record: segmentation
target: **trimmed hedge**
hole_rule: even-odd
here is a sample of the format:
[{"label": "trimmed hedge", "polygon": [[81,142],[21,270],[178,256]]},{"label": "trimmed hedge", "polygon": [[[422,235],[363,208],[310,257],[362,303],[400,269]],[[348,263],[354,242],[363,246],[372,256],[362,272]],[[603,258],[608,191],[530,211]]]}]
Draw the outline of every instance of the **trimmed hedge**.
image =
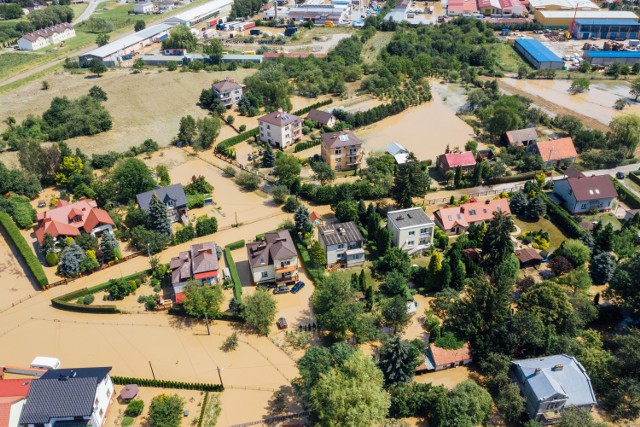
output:
[{"label": "trimmed hedge", "polygon": [[[241,302],[242,298],[242,286],[237,269],[236,265],[231,254],[231,249],[229,244],[224,250],[225,260],[226,264],[230,271],[231,277],[234,283],[234,297],[236,301]],[[244,247],[244,241],[242,241],[242,242]]]},{"label": "trimmed hedge", "polygon": [[332,99],[328,99],[321,101],[317,102],[299,110],[293,112],[292,114],[298,116],[300,116],[307,113],[311,110],[314,109],[331,104],[332,103]]},{"label": "trimmed hedge", "polygon": [[231,147],[259,134],[259,128],[256,127],[240,134],[222,141],[215,146],[215,151],[224,155],[228,155],[228,151]]},{"label": "trimmed hedge", "polygon": [[296,237],[293,238],[303,263],[312,280],[317,283],[322,280],[323,274],[323,269],[312,267],[312,265],[309,253],[307,249],[303,243]]},{"label": "trimmed hedge", "polygon": [[221,392],[225,389],[221,384],[191,383],[176,381],[139,378],[115,376],[111,376],[112,382],[116,385],[121,385],[136,384],[143,387],[172,388],[172,389],[195,390],[209,392]]},{"label": "trimmed hedge", "polygon": [[4,229],[25,262],[34,277],[40,288],[46,287],[49,283],[41,264],[30,246],[21,234],[17,226],[10,216],[5,212],[0,211],[0,224]]},{"label": "trimmed hedge", "polygon": [[295,145],[294,150],[295,153],[317,146],[321,144],[321,139],[316,139],[316,140],[304,142],[299,143]]},{"label": "trimmed hedge", "polygon": [[630,191],[629,189],[612,178],[612,181],[618,193],[619,200],[620,200],[626,204],[632,209],[640,209],[640,198]]},{"label": "trimmed hedge", "polygon": [[224,248],[227,248],[231,250],[239,249],[243,247],[245,247],[245,241],[243,240],[238,240],[240,241],[233,242],[225,246],[227,247]]},{"label": "trimmed hedge", "polygon": [[533,171],[520,174],[509,176],[498,177],[493,179],[487,180],[487,184],[491,185],[496,184],[500,184],[531,180],[535,178],[536,171]]},{"label": "trimmed hedge", "polygon": [[[64,310],[98,314],[118,314],[122,312],[117,309],[115,305],[83,305],[70,302],[82,297],[102,291],[108,288],[111,284],[108,281],[92,287],[79,289],[51,300],[51,303],[53,307]],[[138,279],[141,275],[145,275],[147,271],[135,273],[124,277],[122,279],[128,281]]]},{"label": "trimmed hedge", "polygon": [[585,232],[576,219],[560,206],[552,200],[544,193],[540,193],[544,200],[547,207],[547,215],[551,221],[568,236],[571,238],[580,238]]},{"label": "trimmed hedge", "polygon": [[633,171],[628,174],[628,178],[630,179],[637,184],[640,185],[640,171]]},{"label": "trimmed hedge", "polygon": [[203,402],[202,402],[200,414],[198,420],[197,427],[202,427],[202,425],[209,397],[209,392],[207,391],[204,396]]}]

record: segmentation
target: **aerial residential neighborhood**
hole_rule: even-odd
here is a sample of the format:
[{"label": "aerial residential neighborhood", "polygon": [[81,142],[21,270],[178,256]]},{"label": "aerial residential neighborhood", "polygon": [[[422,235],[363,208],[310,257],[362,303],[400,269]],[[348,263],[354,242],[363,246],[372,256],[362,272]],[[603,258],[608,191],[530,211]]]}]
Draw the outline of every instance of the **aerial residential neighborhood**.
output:
[{"label": "aerial residential neighborhood", "polygon": [[0,1],[0,427],[416,426],[597,427],[640,425],[640,147],[640,15],[636,3],[577,0],[469,0],[431,1],[284,0],[255,2],[247,0],[35,1]]}]

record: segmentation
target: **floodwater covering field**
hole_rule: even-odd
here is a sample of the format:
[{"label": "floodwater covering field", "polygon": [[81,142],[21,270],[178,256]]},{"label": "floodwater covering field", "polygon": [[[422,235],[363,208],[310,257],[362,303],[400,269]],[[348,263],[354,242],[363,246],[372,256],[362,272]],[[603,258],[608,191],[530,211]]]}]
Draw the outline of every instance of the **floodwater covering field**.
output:
[{"label": "floodwater covering field", "polygon": [[473,129],[456,115],[456,111],[465,104],[464,89],[459,86],[432,82],[432,91],[433,97],[431,101],[410,109],[398,115],[392,116],[356,132],[357,136],[364,141],[364,145],[367,152],[378,151],[384,151],[390,142],[395,141],[414,153],[419,160],[435,160],[436,156],[445,152],[448,144],[452,150],[455,146],[462,149],[467,141],[474,137]]},{"label": "floodwater covering field", "polygon": [[[640,113],[640,106],[633,102],[633,98],[629,98],[630,87],[627,82],[620,80],[613,80],[591,81],[590,91],[574,95],[570,93],[571,80],[521,80],[510,78],[502,78],[501,83],[543,98],[548,101],[572,110],[578,113],[592,118],[607,126],[613,118],[621,114]],[[614,104],[618,98],[626,98],[632,104],[622,111],[616,110]]]}]

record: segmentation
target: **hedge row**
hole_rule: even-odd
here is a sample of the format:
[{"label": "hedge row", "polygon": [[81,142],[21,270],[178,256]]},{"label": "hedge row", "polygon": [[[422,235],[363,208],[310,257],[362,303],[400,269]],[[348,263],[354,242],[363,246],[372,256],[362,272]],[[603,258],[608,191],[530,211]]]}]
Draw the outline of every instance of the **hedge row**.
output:
[{"label": "hedge row", "polygon": [[37,282],[40,288],[47,286],[49,283],[41,264],[30,246],[24,238],[13,220],[6,212],[0,212],[0,224],[4,229],[18,251]]},{"label": "hedge row", "polygon": [[314,282],[317,283],[322,279],[323,275],[323,269],[313,267],[311,261],[309,253],[307,249],[303,243],[295,236],[294,240],[299,253],[303,263],[307,271],[311,277]]},{"label": "hedge row", "polygon": [[[69,301],[74,301],[82,297],[102,291],[108,288],[111,285],[108,281],[101,284],[88,288],[83,288],[60,296],[51,300],[51,303],[53,307],[64,310],[98,314],[117,314],[121,312],[114,305],[92,305],[76,304]],[[125,281],[138,279],[142,275],[148,273],[145,271],[136,273],[123,277]]]},{"label": "hedge row", "polygon": [[296,144],[294,148],[294,152],[296,153],[316,146],[321,144],[321,139],[317,139],[311,141],[303,142]]},{"label": "hedge row", "polygon": [[204,396],[203,403],[202,401],[201,409],[197,425],[197,427],[202,427],[202,425],[204,418],[209,397],[209,392],[207,391]]},{"label": "hedge row", "polygon": [[545,194],[541,193],[546,204],[547,208],[547,215],[552,222],[564,232],[568,236],[572,238],[580,238],[585,232],[576,219],[572,216],[560,206],[552,200]]},{"label": "hedge row", "polygon": [[640,185],[640,171],[633,171],[628,174],[628,177],[634,182],[639,185]]},{"label": "hedge row", "polygon": [[227,247],[224,248],[227,248],[231,250],[239,249],[243,247],[245,247],[245,242],[244,240],[240,240],[231,243],[225,246]]},{"label": "hedge row", "polygon": [[634,194],[626,187],[618,182],[614,179],[612,179],[614,186],[618,193],[618,198],[632,209],[640,209],[640,198]]},{"label": "hedge row", "polygon": [[115,376],[111,376],[112,382],[116,385],[122,385],[135,384],[139,386],[148,387],[166,388],[203,391],[208,392],[221,392],[225,389],[221,384],[191,383],[176,381],[151,379],[127,377]]},{"label": "hedge row", "polygon": [[226,264],[229,269],[234,285],[234,297],[238,303],[242,301],[242,286],[237,269],[236,265],[231,254],[231,249],[229,244],[224,250]]},{"label": "hedge row", "polygon": [[225,155],[227,154],[229,148],[259,134],[259,128],[256,127],[240,134],[222,141],[215,146],[215,151]]},{"label": "hedge row", "polygon": [[496,184],[500,184],[531,180],[535,178],[536,172],[534,171],[508,176],[498,177],[488,180],[487,184],[491,185]]},{"label": "hedge row", "polygon": [[293,115],[300,116],[306,114],[313,109],[316,109],[320,107],[328,105],[332,103],[332,99],[327,99],[310,105],[306,107],[296,111],[292,113]]}]

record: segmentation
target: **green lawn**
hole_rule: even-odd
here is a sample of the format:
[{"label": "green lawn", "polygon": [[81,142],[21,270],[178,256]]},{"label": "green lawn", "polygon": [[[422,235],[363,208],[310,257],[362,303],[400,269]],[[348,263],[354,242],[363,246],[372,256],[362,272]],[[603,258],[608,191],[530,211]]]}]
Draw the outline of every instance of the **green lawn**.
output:
[{"label": "green lawn", "polygon": [[20,52],[9,52],[0,55],[0,81],[13,73],[17,69],[26,69],[34,62],[39,61],[42,55],[32,53]]},{"label": "green lawn", "polygon": [[[333,274],[339,278],[345,280],[350,281],[353,273],[360,274],[361,268],[359,267],[352,267],[354,268],[336,270]],[[365,268],[365,274],[367,281],[367,283],[372,285],[373,289],[377,291],[382,282],[372,276],[371,271],[371,262],[366,262],[364,266]]]},{"label": "green lawn", "polygon": [[524,232],[542,230],[549,233],[550,241],[550,245],[549,249],[552,250],[557,248],[561,245],[563,241],[569,238],[557,227],[550,221],[544,218],[541,218],[535,222],[514,217],[515,224]]},{"label": "green lawn", "polygon": [[497,64],[503,71],[516,73],[521,66],[525,66],[530,72],[532,69],[515,50],[513,46],[505,43],[496,43],[492,49],[496,54],[497,60]]},{"label": "green lawn", "polygon": [[619,230],[622,226],[620,220],[611,213],[603,213],[605,214],[587,215],[582,217],[582,221],[587,222],[600,221],[605,226],[610,223],[613,225],[614,230]]},{"label": "green lawn", "polygon": [[75,18],[79,17],[84,11],[88,6],[88,3],[83,3],[79,4],[73,4],[68,6],[73,10]]},{"label": "green lawn", "polygon": [[363,47],[362,51],[363,61],[367,63],[372,63],[376,60],[378,56],[380,51],[390,42],[394,34],[393,32],[384,32],[378,31],[368,40]]}]

